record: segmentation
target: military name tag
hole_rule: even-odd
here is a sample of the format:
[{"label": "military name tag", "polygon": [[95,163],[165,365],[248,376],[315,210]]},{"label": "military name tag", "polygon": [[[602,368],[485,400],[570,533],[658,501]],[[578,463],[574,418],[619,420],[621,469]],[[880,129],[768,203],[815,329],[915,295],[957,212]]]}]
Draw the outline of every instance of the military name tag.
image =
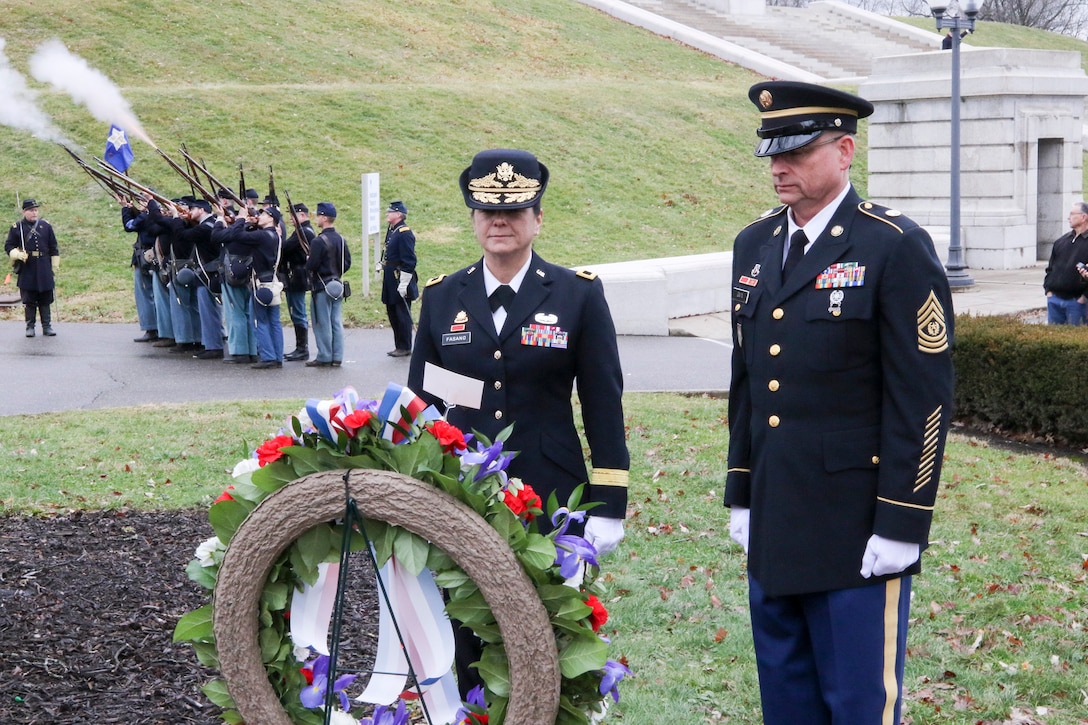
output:
[{"label": "military name tag", "polygon": [[556,326],[533,324],[522,328],[521,344],[525,345],[566,349],[568,341],[568,333]]},{"label": "military name tag", "polygon": [[471,342],[471,331],[464,331],[466,332],[448,333],[442,334],[442,346],[467,344]]},{"label": "military name tag", "polygon": [[734,287],[732,291],[732,298],[734,302],[745,304],[748,302],[750,294],[749,290],[738,287]]},{"label": "military name tag", "polygon": [[826,269],[816,278],[815,289],[827,289],[851,287],[859,287],[864,285],[865,267],[855,262],[834,263]]}]

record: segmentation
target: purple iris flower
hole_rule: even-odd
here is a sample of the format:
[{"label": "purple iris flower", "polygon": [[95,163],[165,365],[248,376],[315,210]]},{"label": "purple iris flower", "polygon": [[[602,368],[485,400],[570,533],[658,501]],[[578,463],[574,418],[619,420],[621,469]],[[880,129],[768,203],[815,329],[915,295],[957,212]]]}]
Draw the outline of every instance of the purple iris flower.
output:
[{"label": "purple iris flower", "polygon": [[477,685],[467,693],[466,705],[460,708],[455,717],[454,723],[463,723],[473,712],[466,706],[472,705],[482,709],[487,709],[482,686]]},{"label": "purple iris flower", "polygon": [[407,725],[409,720],[409,714],[404,701],[400,700],[395,711],[386,706],[379,705],[375,709],[373,716],[370,718],[364,718],[360,721],[360,725]]},{"label": "purple iris flower", "polygon": [[[320,655],[315,660],[311,669],[313,673],[313,682],[300,692],[300,700],[305,707],[313,709],[324,705],[328,682],[329,659],[328,655]],[[342,710],[349,711],[350,703],[345,692],[346,688],[356,679],[357,675],[353,674],[347,674],[339,676],[334,683],[333,692],[338,695]]]},{"label": "purple iris flower", "polygon": [[572,521],[583,522],[587,512],[581,511],[571,511],[565,507],[559,507],[552,516],[552,523],[556,533],[554,540],[557,554],[556,561],[560,568],[560,573],[566,580],[578,573],[583,561],[595,567],[598,563],[596,559],[597,549],[583,537],[566,533]]},{"label": "purple iris flower", "polygon": [[503,473],[513,456],[503,454],[503,442],[499,440],[486,447],[480,442],[476,440],[476,451],[466,451],[461,457],[462,463],[470,467],[478,464],[479,468],[472,481],[476,483],[492,473]]},{"label": "purple iris flower", "polygon": [[608,659],[603,669],[601,682],[599,687],[599,691],[602,696],[606,694],[611,694],[615,702],[619,702],[618,684],[627,676],[632,674],[630,670],[623,664],[613,659]]}]

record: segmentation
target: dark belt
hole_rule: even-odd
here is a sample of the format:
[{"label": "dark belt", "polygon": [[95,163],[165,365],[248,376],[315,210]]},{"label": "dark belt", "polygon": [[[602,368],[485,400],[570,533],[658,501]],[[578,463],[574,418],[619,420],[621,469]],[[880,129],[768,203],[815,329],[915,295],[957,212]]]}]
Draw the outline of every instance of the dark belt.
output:
[{"label": "dark belt", "polygon": [[31,251],[26,253],[29,255],[27,256],[32,257],[39,257],[43,254],[39,251]]}]

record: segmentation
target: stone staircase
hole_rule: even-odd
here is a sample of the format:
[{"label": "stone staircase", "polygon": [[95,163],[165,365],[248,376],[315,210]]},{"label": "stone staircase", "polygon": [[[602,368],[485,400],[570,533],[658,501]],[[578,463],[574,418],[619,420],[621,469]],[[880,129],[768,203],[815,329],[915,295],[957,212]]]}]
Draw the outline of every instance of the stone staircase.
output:
[{"label": "stone staircase", "polygon": [[[909,54],[940,50],[940,36],[935,32],[929,32],[836,2],[813,2],[806,8],[767,7],[762,14],[729,14],[714,8],[713,0],[626,0],[626,4],[734,45],[755,56],[770,58],[828,81],[855,82],[870,75],[873,57]],[[744,66],[743,59],[729,58]]]}]

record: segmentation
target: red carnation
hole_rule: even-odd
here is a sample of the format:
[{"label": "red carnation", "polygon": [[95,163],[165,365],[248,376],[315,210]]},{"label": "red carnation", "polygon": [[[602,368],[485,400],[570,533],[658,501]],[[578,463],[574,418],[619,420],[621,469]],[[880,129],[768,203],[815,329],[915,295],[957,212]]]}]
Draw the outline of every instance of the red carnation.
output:
[{"label": "red carnation", "polygon": [[262,467],[282,457],[283,453],[278,449],[294,445],[294,440],[291,436],[281,435],[264,442],[257,450],[257,454],[259,463]]},{"label": "red carnation", "polygon": [[591,594],[585,603],[593,609],[589,615],[590,624],[595,633],[608,621],[608,613],[606,609],[596,596]]},{"label": "red carnation", "polygon": [[349,436],[354,437],[357,431],[367,426],[373,415],[369,410],[356,410],[344,417],[342,422],[345,429]]},{"label": "red carnation", "polygon": [[541,509],[541,500],[529,484],[525,484],[515,493],[510,488],[504,489],[504,501],[515,515],[521,518],[524,512],[526,520],[530,521],[535,518],[535,514],[530,509]]},{"label": "red carnation", "polygon": [[314,676],[312,669],[305,667],[299,670],[304,677],[308,686],[313,684]]},{"label": "red carnation", "polygon": [[229,491],[233,490],[234,486],[230,484],[224,492],[212,503],[218,503],[224,501],[234,501],[233,497],[230,495]]},{"label": "red carnation", "polygon": [[466,445],[462,431],[456,427],[443,420],[435,420],[426,427],[440,443],[445,453],[453,453],[458,450],[464,450]]}]

